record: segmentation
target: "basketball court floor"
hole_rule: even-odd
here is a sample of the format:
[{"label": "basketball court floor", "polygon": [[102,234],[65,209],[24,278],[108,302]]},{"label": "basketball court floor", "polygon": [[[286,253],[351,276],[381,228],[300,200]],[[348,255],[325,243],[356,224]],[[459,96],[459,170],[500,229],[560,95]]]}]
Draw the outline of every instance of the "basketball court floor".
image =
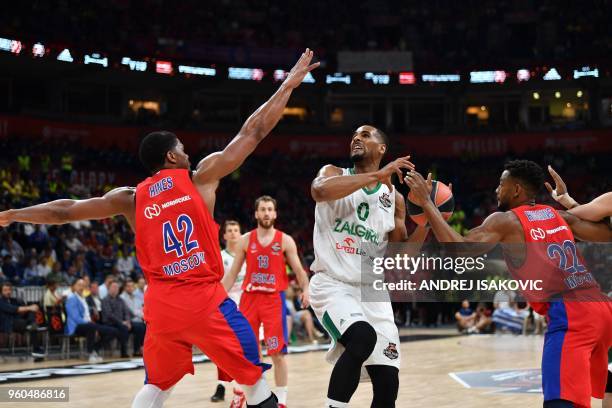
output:
[{"label": "basketball court floor", "polygon": [[[523,407],[542,407],[539,366],[544,336],[486,335],[472,336],[458,336],[453,328],[439,329],[403,329],[400,334],[405,341],[401,343],[402,367],[400,374],[400,388],[397,407],[415,408],[436,407],[510,408]],[[45,403],[44,407],[127,407],[144,381],[144,369],[138,368],[97,374],[74,375],[6,384],[0,372],[0,386],[42,386],[70,386],[70,403]],[[324,361],[324,350],[288,355],[290,369],[288,406],[292,408],[323,407],[331,366]],[[165,406],[172,408],[193,407],[229,407],[229,399],[222,403],[211,403],[209,399],[216,386],[216,368],[208,362],[195,364],[195,375],[185,377],[175,388]],[[84,364],[83,361],[72,360],[67,362],[49,361],[41,364],[6,362],[0,365],[0,370],[4,372],[71,365]],[[368,408],[371,396],[371,384],[361,383],[350,406]],[[20,408],[40,406],[34,403],[19,403]],[[268,372],[268,383],[273,384],[273,376]],[[600,406],[601,401],[593,400],[593,407]]]}]

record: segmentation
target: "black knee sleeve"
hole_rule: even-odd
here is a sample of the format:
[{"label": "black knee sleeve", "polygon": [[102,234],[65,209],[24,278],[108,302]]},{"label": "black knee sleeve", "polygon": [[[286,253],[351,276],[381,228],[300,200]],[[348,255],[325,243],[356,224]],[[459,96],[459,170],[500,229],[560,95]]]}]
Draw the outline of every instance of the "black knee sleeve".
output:
[{"label": "black knee sleeve", "polygon": [[399,370],[395,367],[383,365],[373,365],[366,367],[372,383],[373,389],[373,399],[371,408],[394,408],[398,393],[399,387]]},{"label": "black knee sleeve", "polygon": [[545,401],[543,405],[543,408],[575,408],[574,404],[570,401],[564,400],[558,399],[560,400],[555,400]]},{"label": "black knee sleeve", "polygon": [[608,370],[608,372],[606,388],[605,392],[608,393],[612,393],[612,371]]},{"label": "black knee sleeve", "polygon": [[352,324],[340,338],[339,341],[345,348],[347,352],[357,359],[363,362],[370,356],[373,351],[376,344],[377,338],[375,330],[369,323],[363,321],[359,321]]}]

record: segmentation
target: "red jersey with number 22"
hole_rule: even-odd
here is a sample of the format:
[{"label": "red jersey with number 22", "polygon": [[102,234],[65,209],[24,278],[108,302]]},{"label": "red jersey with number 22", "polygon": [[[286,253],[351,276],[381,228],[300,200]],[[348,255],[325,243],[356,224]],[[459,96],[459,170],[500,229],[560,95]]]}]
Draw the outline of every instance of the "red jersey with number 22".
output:
[{"label": "red jersey with number 22", "polygon": [[248,246],[246,250],[246,275],[243,284],[243,290],[250,292],[278,292],[286,290],[288,286],[288,280],[285,265],[285,260],[282,242],[283,232],[279,230],[276,231],[272,241],[265,247],[260,244],[257,235],[257,229],[250,231]]},{"label": "red jersey with number 22", "polygon": [[144,272],[148,285],[145,295],[144,316],[150,329],[156,332],[177,331],[193,323],[193,316],[209,308],[212,304],[219,305],[227,295],[219,282],[223,275],[223,266],[218,239],[219,227],[212,217],[204,201],[191,180],[190,173],[188,169],[164,169],[140,183],[136,190],[136,248],[138,261]]},{"label": "red jersey with number 22", "polygon": [[524,295],[535,311],[543,315],[547,313],[549,306],[548,302],[554,298],[576,301],[592,301],[601,300],[600,289],[594,278],[588,270],[575,244],[573,233],[565,221],[554,208],[544,205],[526,205],[511,209],[521,222],[524,231],[526,259],[521,267],[514,267],[509,263],[509,268],[515,277],[522,280],[542,280],[541,291],[524,291]]}]

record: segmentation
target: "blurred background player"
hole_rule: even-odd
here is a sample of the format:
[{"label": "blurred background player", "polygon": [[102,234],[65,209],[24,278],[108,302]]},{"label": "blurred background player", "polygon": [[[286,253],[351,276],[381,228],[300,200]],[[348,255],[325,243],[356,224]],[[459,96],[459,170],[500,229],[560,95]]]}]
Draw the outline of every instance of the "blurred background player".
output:
[{"label": "blurred background player", "polygon": [[414,168],[408,157],[398,158],[380,170],[380,163],[388,147],[388,141],[384,132],[372,126],[364,125],[354,131],[350,145],[350,158],[355,167],[343,169],[332,165],[324,165],[312,183],[311,194],[316,203],[313,242],[316,256],[311,268],[316,274],[311,281],[311,302],[317,316],[333,339],[333,344],[327,356],[328,361],[335,364],[329,383],[326,407],[342,408],[347,406],[359,383],[362,365],[365,365],[373,386],[372,408],[390,408],[395,406],[399,384],[398,372],[400,367],[399,336],[390,302],[361,302],[362,257],[384,256],[388,242],[422,242],[427,234],[427,227],[418,227],[409,237],[405,223],[406,206],[404,199],[391,184],[391,177],[396,173],[402,180],[402,169]]},{"label": "blurred background player", "polygon": [[317,67],[318,63],[310,64],[314,53],[307,48],[275,94],[248,118],[239,132],[223,151],[210,154],[199,162],[194,173],[183,145],[173,133],[162,131],[150,133],[140,142],[139,157],[151,175],[136,187],[118,187],[103,196],[84,200],[60,200],[25,208],[0,212],[0,226],[6,226],[13,222],[27,222],[37,224],[61,224],[79,220],[102,219],[119,215],[124,216],[135,233],[138,260],[147,278],[148,287],[145,296],[147,329],[144,347],[146,374],[145,384],[133,401],[133,407],[161,407],[175,384],[187,373],[193,373],[192,346],[196,345],[214,362],[243,384],[249,406],[277,407],[276,399],[265,382],[262,372],[269,367],[260,362],[255,334],[220,284],[223,273],[218,237],[218,226],[212,217],[219,180],[237,169],[277,124],[294,89],[300,85],[306,74]]},{"label": "blurred background player", "polygon": [[257,334],[261,325],[263,326],[266,349],[273,362],[276,387],[275,391],[279,402],[279,407],[286,407],[288,387],[288,369],[285,357],[288,345],[287,314],[285,290],[288,288],[287,263],[295,274],[302,291],[302,307],[308,307],[308,277],[301,264],[295,242],[292,237],[273,227],[277,217],[276,200],[269,196],[261,196],[255,202],[255,218],[257,222],[257,228],[242,236],[239,241],[232,267],[228,275],[222,280],[226,290],[232,287],[246,259],[246,275],[242,286],[243,292],[240,302],[240,309],[251,325],[253,331]]},{"label": "blurred background player", "polygon": [[[427,181],[416,171],[409,172],[405,179],[416,199],[415,203],[423,208],[436,237],[441,242],[483,243],[487,245],[474,245],[474,251],[481,253],[493,248],[499,243],[508,244],[525,244],[503,247],[512,276],[524,279],[542,279],[544,292],[525,296],[536,312],[548,316],[548,330],[546,334],[542,359],[542,382],[545,408],[559,408],[590,407],[591,396],[603,399],[606,384],[608,350],[612,343],[612,303],[602,294],[598,284],[588,277],[589,273],[585,266],[580,264],[580,255],[573,258],[573,266],[560,255],[553,257],[547,254],[567,250],[577,254],[573,237],[592,237],[600,239],[609,235],[608,226],[585,221],[567,212],[558,212],[550,206],[535,204],[536,196],[544,182],[544,171],[534,162],[526,160],[517,160],[506,163],[496,191],[499,211],[486,218],[482,225],[469,231],[466,236],[462,236],[448,225],[429,197],[428,185],[432,182],[430,174]],[[550,231],[536,241],[531,234],[532,229]],[[569,287],[565,279],[571,276],[579,283],[574,287]]]},{"label": "blurred background player", "polygon": [[[547,181],[545,185],[553,199],[568,209],[568,212],[582,219],[594,222],[608,221],[609,227],[612,220],[612,192],[605,193],[597,197],[590,202],[582,205],[575,201],[570,195],[565,182],[557,172],[549,165],[548,170],[555,183],[554,189]],[[608,369],[608,373],[605,396],[601,406],[604,408],[612,408],[612,370]],[[607,241],[612,242],[612,227]],[[582,236],[582,240],[590,240],[589,237]]]},{"label": "blurred background player", "polygon": [[[241,236],[241,228],[239,223],[234,220],[226,220],[223,225],[223,239],[225,242],[225,247],[221,252],[221,256],[223,261],[224,273],[227,276],[233,263],[239,240]],[[233,380],[230,376],[218,367],[218,384],[215,392],[211,399],[212,402],[224,401],[225,395],[225,387]],[[242,284],[246,271],[244,264],[239,273],[235,283],[228,292],[228,296],[239,306],[242,291]],[[232,401],[233,406],[241,407],[244,402],[244,394],[239,385],[235,383],[234,388],[234,397]]]}]

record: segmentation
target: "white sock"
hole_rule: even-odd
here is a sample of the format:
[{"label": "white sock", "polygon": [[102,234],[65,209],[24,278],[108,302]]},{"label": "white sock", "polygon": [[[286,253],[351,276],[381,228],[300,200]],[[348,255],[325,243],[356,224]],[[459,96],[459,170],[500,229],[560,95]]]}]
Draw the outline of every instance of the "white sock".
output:
[{"label": "white sock", "polygon": [[327,398],[325,405],[325,408],[346,408],[348,407],[348,403],[336,401],[331,399]]},{"label": "white sock", "polygon": [[151,384],[145,384],[135,397],[132,404],[132,408],[161,408],[163,404],[170,394],[172,389],[166,391],[162,391],[159,387]]},{"label": "white sock", "polygon": [[241,386],[245,393],[247,402],[250,405],[256,405],[261,403],[270,397],[271,391],[265,380],[263,376],[252,386],[242,384]]},{"label": "white sock", "polygon": [[278,403],[281,404],[287,404],[287,400],[288,386],[285,386],[281,387],[276,387],[275,392],[276,395],[278,399]]},{"label": "white sock", "polygon": [[230,383],[233,385],[233,389],[240,392],[244,392],[241,386],[234,380]]},{"label": "white sock", "polygon": [[224,387],[228,387],[229,383],[226,381],[224,381],[218,380],[218,384],[222,385]]}]

